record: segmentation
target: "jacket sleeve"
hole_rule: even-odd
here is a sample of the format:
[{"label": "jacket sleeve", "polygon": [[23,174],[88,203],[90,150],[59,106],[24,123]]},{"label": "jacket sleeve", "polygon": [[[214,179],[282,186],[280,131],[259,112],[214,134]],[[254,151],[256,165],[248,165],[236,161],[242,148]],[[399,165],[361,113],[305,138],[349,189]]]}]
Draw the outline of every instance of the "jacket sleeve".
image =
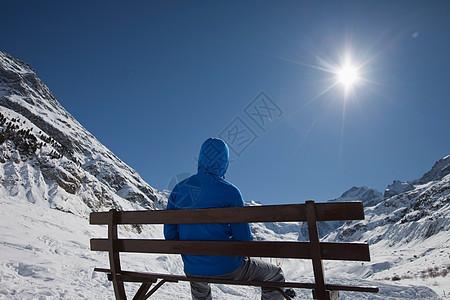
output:
[{"label": "jacket sleeve", "polygon": [[[176,224],[165,224],[164,227],[164,235],[166,240],[178,240],[179,238],[179,234],[178,225]],[[174,203],[175,199],[174,199],[176,194],[173,190],[171,194],[169,197],[167,206],[167,210],[175,209],[175,207]]]},{"label": "jacket sleeve", "polygon": [[[232,239],[238,241],[252,241],[253,239],[251,232],[250,227],[248,223],[233,223],[229,225],[231,225],[232,235]],[[244,205],[243,199],[239,189],[236,188],[236,192],[234,196],[230,198],[232,199],[232,202],[230,206],[235,207],[243,207]]]}]

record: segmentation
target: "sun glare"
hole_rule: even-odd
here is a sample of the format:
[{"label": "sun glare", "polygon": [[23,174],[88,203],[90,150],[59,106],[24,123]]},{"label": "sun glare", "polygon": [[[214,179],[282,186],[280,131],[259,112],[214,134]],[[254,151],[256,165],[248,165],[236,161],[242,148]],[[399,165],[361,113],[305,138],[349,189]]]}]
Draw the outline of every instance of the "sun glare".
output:
[{"label": "sun glare", "polygon": [[367,84],[373,82],[366,77],[368,73],[367,67],[368,63],[374,59],[374,57],[369,57],[363,60],[362,61],[360,55],[352,55],[351,47],[347,46],[345,51],[341,51],[341,55],[336,55],[334,60],[329,57],[316,55],[316,63],[315,65],[289,60],[288,61],[308,67],[328,74],[329,76],[323,79],[324,84],[322,89],[318,93],[311,101],[311,102],[326,94],[330,94],[346,101],[351,99],[355,101],[358,97],[358,91]]},{"label": "sun glare", "polygon": [[[322,55],[315,55],[316,64],[308,64],[296,61],[288,61],[322,72],[325,76],[318,80],[318,84],[323,85],[311,99],[301,106],[301,108],[314,102],[323,96],[334,108],[337,103],[342,105],[342,116],[340,144],[340,153],[343,153],[345,122],[347,111],[347,106],[366,99],[365,95],[369,92],[373,92],[373,88],[369,85],[375,83],[370,77],[371,73],[370,67],[377,55],[369,56],[370,51],[357,51],[351,47],[351,43],[347,43],[346,47],[331,57]],[[324,111],[316,120],[312,125],[303,138],[301,144],[303,144],[310,132],[325,113]]]},{"label": "sun glare", "polygon": [[337,76],[339,83],[341,83],[346,89],[350,88],[355,84],[356,84],[359,78],[358,73],[356,68],[350,65],[346,65],[343,67],[337,72]]}]

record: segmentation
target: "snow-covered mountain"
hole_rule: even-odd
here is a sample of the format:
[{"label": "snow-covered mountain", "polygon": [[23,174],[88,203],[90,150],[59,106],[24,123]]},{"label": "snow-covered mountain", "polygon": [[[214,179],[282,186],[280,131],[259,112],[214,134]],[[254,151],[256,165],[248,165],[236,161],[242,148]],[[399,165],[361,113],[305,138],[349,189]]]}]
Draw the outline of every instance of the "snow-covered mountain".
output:
[{"label": "snow-covered mountain", "polygon": [[[105,227],[88,225],[87,216],[92,210],[107,210],[112,207],[126,210],[163,208],[166,203],[166,196],[149,185],[130,167],[125,164],[97,140],[62,107],[32,69],[26,64],[0,51],[0,233],[0,299],[113,299],[113,288],[104,275],[93,272],[93,267],[108,267],[108,256],[104,253],[97,253],[89,251],[89,238],[105,236]],[[440,299],[439,295],[450,292],[450,285],[443,276],[431,277],[429,270],[444,273],[442,267],[449,265],[449,176],[450,155],[440,161],[420,179],[406,184],[394,184],[387,188],[394,193],[390,197],[368,187],[353,187],[332,201],[363,201],[366,208],[366,220],[344,224],[320,225],[322,235],[328,234],[324,240],[353,240],[368,241],[371,245],[372,261],[368,263],[323,262],[328,283],[379,285],[380,293],[375,295],[347,292],[341,293],[340,299]],[[145,255],[123,254],[122,265],[126,269],[179,274],[183,273],[181,258],[175,255]],[[302,223],[267,223],[251,225],[256,240],[304,240]],[[288,281],[313,281],[311,261],[287,260],[271,261],[281,265]],[[260,294],[257,288],[234,286],[213,285],[214,299],[259,299]],[[190,299],[189,285],[185,283],[167,283],[153,296],[157,299]],[[124,226],[119,233],[121,237],[163,237],[162,226],[144,226],[137,231]],[[298,298],[311,298],[310,290],[297,290]],[[126,284],[127,291],[137,291],[138,284]]]},{"label": "snow-covered mountain", "polygon": [[330,202],[334,202],[357,201],[362,201],[365,208],[373,206],[377,204],[383,200],[383,195],[378,191],[376,189],[365,186],[359,187],[354,186],[345,192],[338,198],[327,201]]},{"label": "snow-covered mountain", "polygon": [[396,180],[390,185],[386,189],[384,193],[384,199],[387,199],[396,195],[413,190],[417,186],[418,186],[443,179],[446,175],[450,174],[450,160],[448,156],[436,162],[432,169],[426,173],[419,179],[412,181],[402,181]]},{"label": "snow-covered mountain", "polygon": [[[450,168],[450,154],[434,164],[432,169],[421,178],[410,183],[410,187],[380,202],[374,206],[365,209],[366,219],[362,221],[354,222],[349,223],[335,231],[328,237],[329,239],[351,241],[366,240],[373,244],[381,240],[386,240],[385,237],[389,236],[392,243],[408,243],[413,240],[429,238],[441,232],[450,232],[450,176],[448,171]],[[393,186],[397,185],[400,181],[394,181]]]},{"label": "snow-covered mountain", "polygon": [[78,215],[87,216],[90,211],[115,207],[121,209],[153,209],[164,205],[165,196],[147,183],[131,168],[124,163],[104,146],[64,109],[36,74],[26,63],[16,59],[0,51],[0,168],[1,194],[26,198],[28,201],[48,204],[53,208],[73,213]]},{"label": "snow-covered mountain", "polygon": [[[448,277],[450,268],[450,155],[436,162],[432,168],[419,179],[409,182],[396,180],[386,188],[384,195],[380,192],[368,187],[352,187],[338,198],[328,201],[362,201],[365,208],[365,220],[344,222],[319,222],[319,235],[323,237],[323,241],[334,242],[349,242],[354,241],[369,242],[372,260],[368,263],[348,265],[344,267],[334,262],[325,262],[326,274],[334,274],[338,273],[355,275],[367,279],[375,280],[374,284],[389,283],[412,286],[426,285],[434,289],[442,298],[450,293],[450,281]],[[260,240],[268,239],[274,236],[279,240],[307,240],[307,225],[303,223],[267,223],[265,224],[252,224],[252,230],[255,237]],[[416,290],[412,295],[403,297],[414,299],[432,299],[436,297]],[[398,299],[404,296],[388,294],[388,299]],[[367,299],[377,299],[373,295]],[[254,202],[248,205],[261,205]]]},{"label": "snow-covered mountain", "polygon": [[[365,186],[359,187],[354,186],[342,194],[339,198],[326,201],[329,202],[340,202],[355,201],[359,201],[363,202],[364,209],[375,205],[383,199],[383,195],[378,191],[376,189]],[[327,222],[319,222],[318,226],[319,234],[321,238],[334,231],[338,228],[344,224],[344,221],[329,221]],[[308,236],[307,224],[303,222],[301,230],[303,236]]]},{"label": "snow-covered mountain", "polygon": [[[300,241],[308,241],[308,228],[306,223],[302,222],[300,223],[275,223],[255,224],[251,224],[253,235],[258,239],[263,239],[267,234],[276,236],[280,239],[291,239],[295,236],[294,238]],[[326,202],[362,201],[364,206],[365,207],[369,207],[378,203],[383,199],[383,195],[378,191],[372,188],[366,186],[358,187],[354,186],[342,194],[339,198],[329,200]],[[318,222],[319,237],[321,238],[332,232],[344,224],[344,221],[325,221],[323,222]],[[261,205],[260,203],[253,201],[246,204],[248,205]]]},{"label": "snow-covered mountain", "polygon": [[[439,286],[439,280],[445,280],[447,287],[450,281],[446,277],[450,270],[450,156],[447,156],[435,163],[432,169],[419,179],[411,182],[401,183],[397,180],[387,188],[396,191],[393,196],[386,198],[376,205],[365,209],[366,220],[349,222],[329,234],[325,240],[330,241],[365,241],[369,243],[375,261],[367,265],[365,271],[360,270],[365,276],[377,279],[390,279],[409,282],[419,278],[423,280],[434,278],[432,281],[434,286]],[[403,189],[406,185],[409,188]]]}]

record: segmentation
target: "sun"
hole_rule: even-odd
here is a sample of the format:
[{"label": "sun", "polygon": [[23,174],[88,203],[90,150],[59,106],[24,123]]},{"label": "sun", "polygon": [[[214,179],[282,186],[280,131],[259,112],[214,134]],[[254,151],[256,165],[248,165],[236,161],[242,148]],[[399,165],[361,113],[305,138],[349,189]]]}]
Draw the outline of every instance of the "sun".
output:
[{"label": "sun", "polygon": [[334,61],[328,57],[316,56],[317,65],[307,65],[307,66],[332,75],[324,80],[328,83],[324,87],[322,92],[317,95],[319,97],[334,90],[339,93],[334,95],[343,95],[345,101],[354,97],[358,89],[365,85],[368,81],[363,74],[367,74],[366,66],[370,59],[361,61],[358,57],[353,56],[349,50],[345,54],[337,56],[338,60]]},{"label": "sun", "polygon": [[359,78],[359,76],[357,68],[350,64],[346,64],[340,69],[336,72],[338,82],[343,85],[345,89],[348,89],[353,87],[358,82]]},{"label": "sun", "polygon": [[323,88],[318,91],[317,95],[312,98],[308,103],[313,102],[324,95],[331,94],[334,99],[343,99],[345,103],[348,100],[359,100],[359,91],[368,84],[375,83],[366,76],[371,73],[370,72],[369,66],[376,56],[367,56],[367,53],[354,55],[350,46],[346,46],[344,50],[339,52],[334,55],[334,59],[331,57],[319,55],[315,55],[316,63],[314,64],[310,64],[281,57],[277,57],[277,58],[309,68],[328,74],[329,75],[325,77],[319,82],[323,83]]}]

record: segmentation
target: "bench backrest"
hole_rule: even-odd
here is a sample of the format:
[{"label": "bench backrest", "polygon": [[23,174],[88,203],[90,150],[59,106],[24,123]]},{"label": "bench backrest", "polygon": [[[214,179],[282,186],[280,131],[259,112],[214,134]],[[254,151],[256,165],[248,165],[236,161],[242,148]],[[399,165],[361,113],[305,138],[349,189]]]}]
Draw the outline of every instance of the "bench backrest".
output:
[{"label": "bench backrest", "polygon": [[[108,225],[108,239],[91,239],[91,251],[108,251],[113,279],[115,272],[120,272],[120,265],[119,252],[209,255],[291,258],[312,259],[317,293],[325,292],[325,283],[323,273],[322,260],[370,261],[369,246],[364,243],[329,243],[319,242],[317,221],[363,220],[364,216],[363,206],[361,202],[315,203],[307,200],[305,204],[259,206],[247,207],[215,208],[188,210],[119,211],[113,210],[106,212],[95,212],[90,214],[90,224]],[[182,224],[205,223],[255,223],[258,222],[308,222],[309,242],[283,241],[257,241],[249,242],[227,241],[182,241],[151,239],[119,239],[117,233],[117,225],[132,224]]]},{"label": "bench backrest", "polygon": [[[204,223],[245,223],[268,222],[308,222],[307,213],[308,202],[304,204],[259,206],[249,207],[216,208],[189,210],[181,210],[123,211],[97,212],[90,214],[90,224],[103,225],[112,225],[139,224],[183,224]],[[310,236],[310,242],[288,242],[284,241],[270,242],[257,242],[201,241],[179,241],[140,239],[117,239],[117,252],[155,253],[205,255],[236,256],[270,257],[312,259],[310,245],[312,241]],[[334,203],[312,203],[310,220],[313,224],[317,221],[358,220],[364,219],[363,207],[361,202],[336,202]],[[332,260],[346,260],[369,261],[370,257],[367,245],[358,243],[321,243],[321,259]],[[91,239],[91,251],[109,251],[108,239]]]}]

